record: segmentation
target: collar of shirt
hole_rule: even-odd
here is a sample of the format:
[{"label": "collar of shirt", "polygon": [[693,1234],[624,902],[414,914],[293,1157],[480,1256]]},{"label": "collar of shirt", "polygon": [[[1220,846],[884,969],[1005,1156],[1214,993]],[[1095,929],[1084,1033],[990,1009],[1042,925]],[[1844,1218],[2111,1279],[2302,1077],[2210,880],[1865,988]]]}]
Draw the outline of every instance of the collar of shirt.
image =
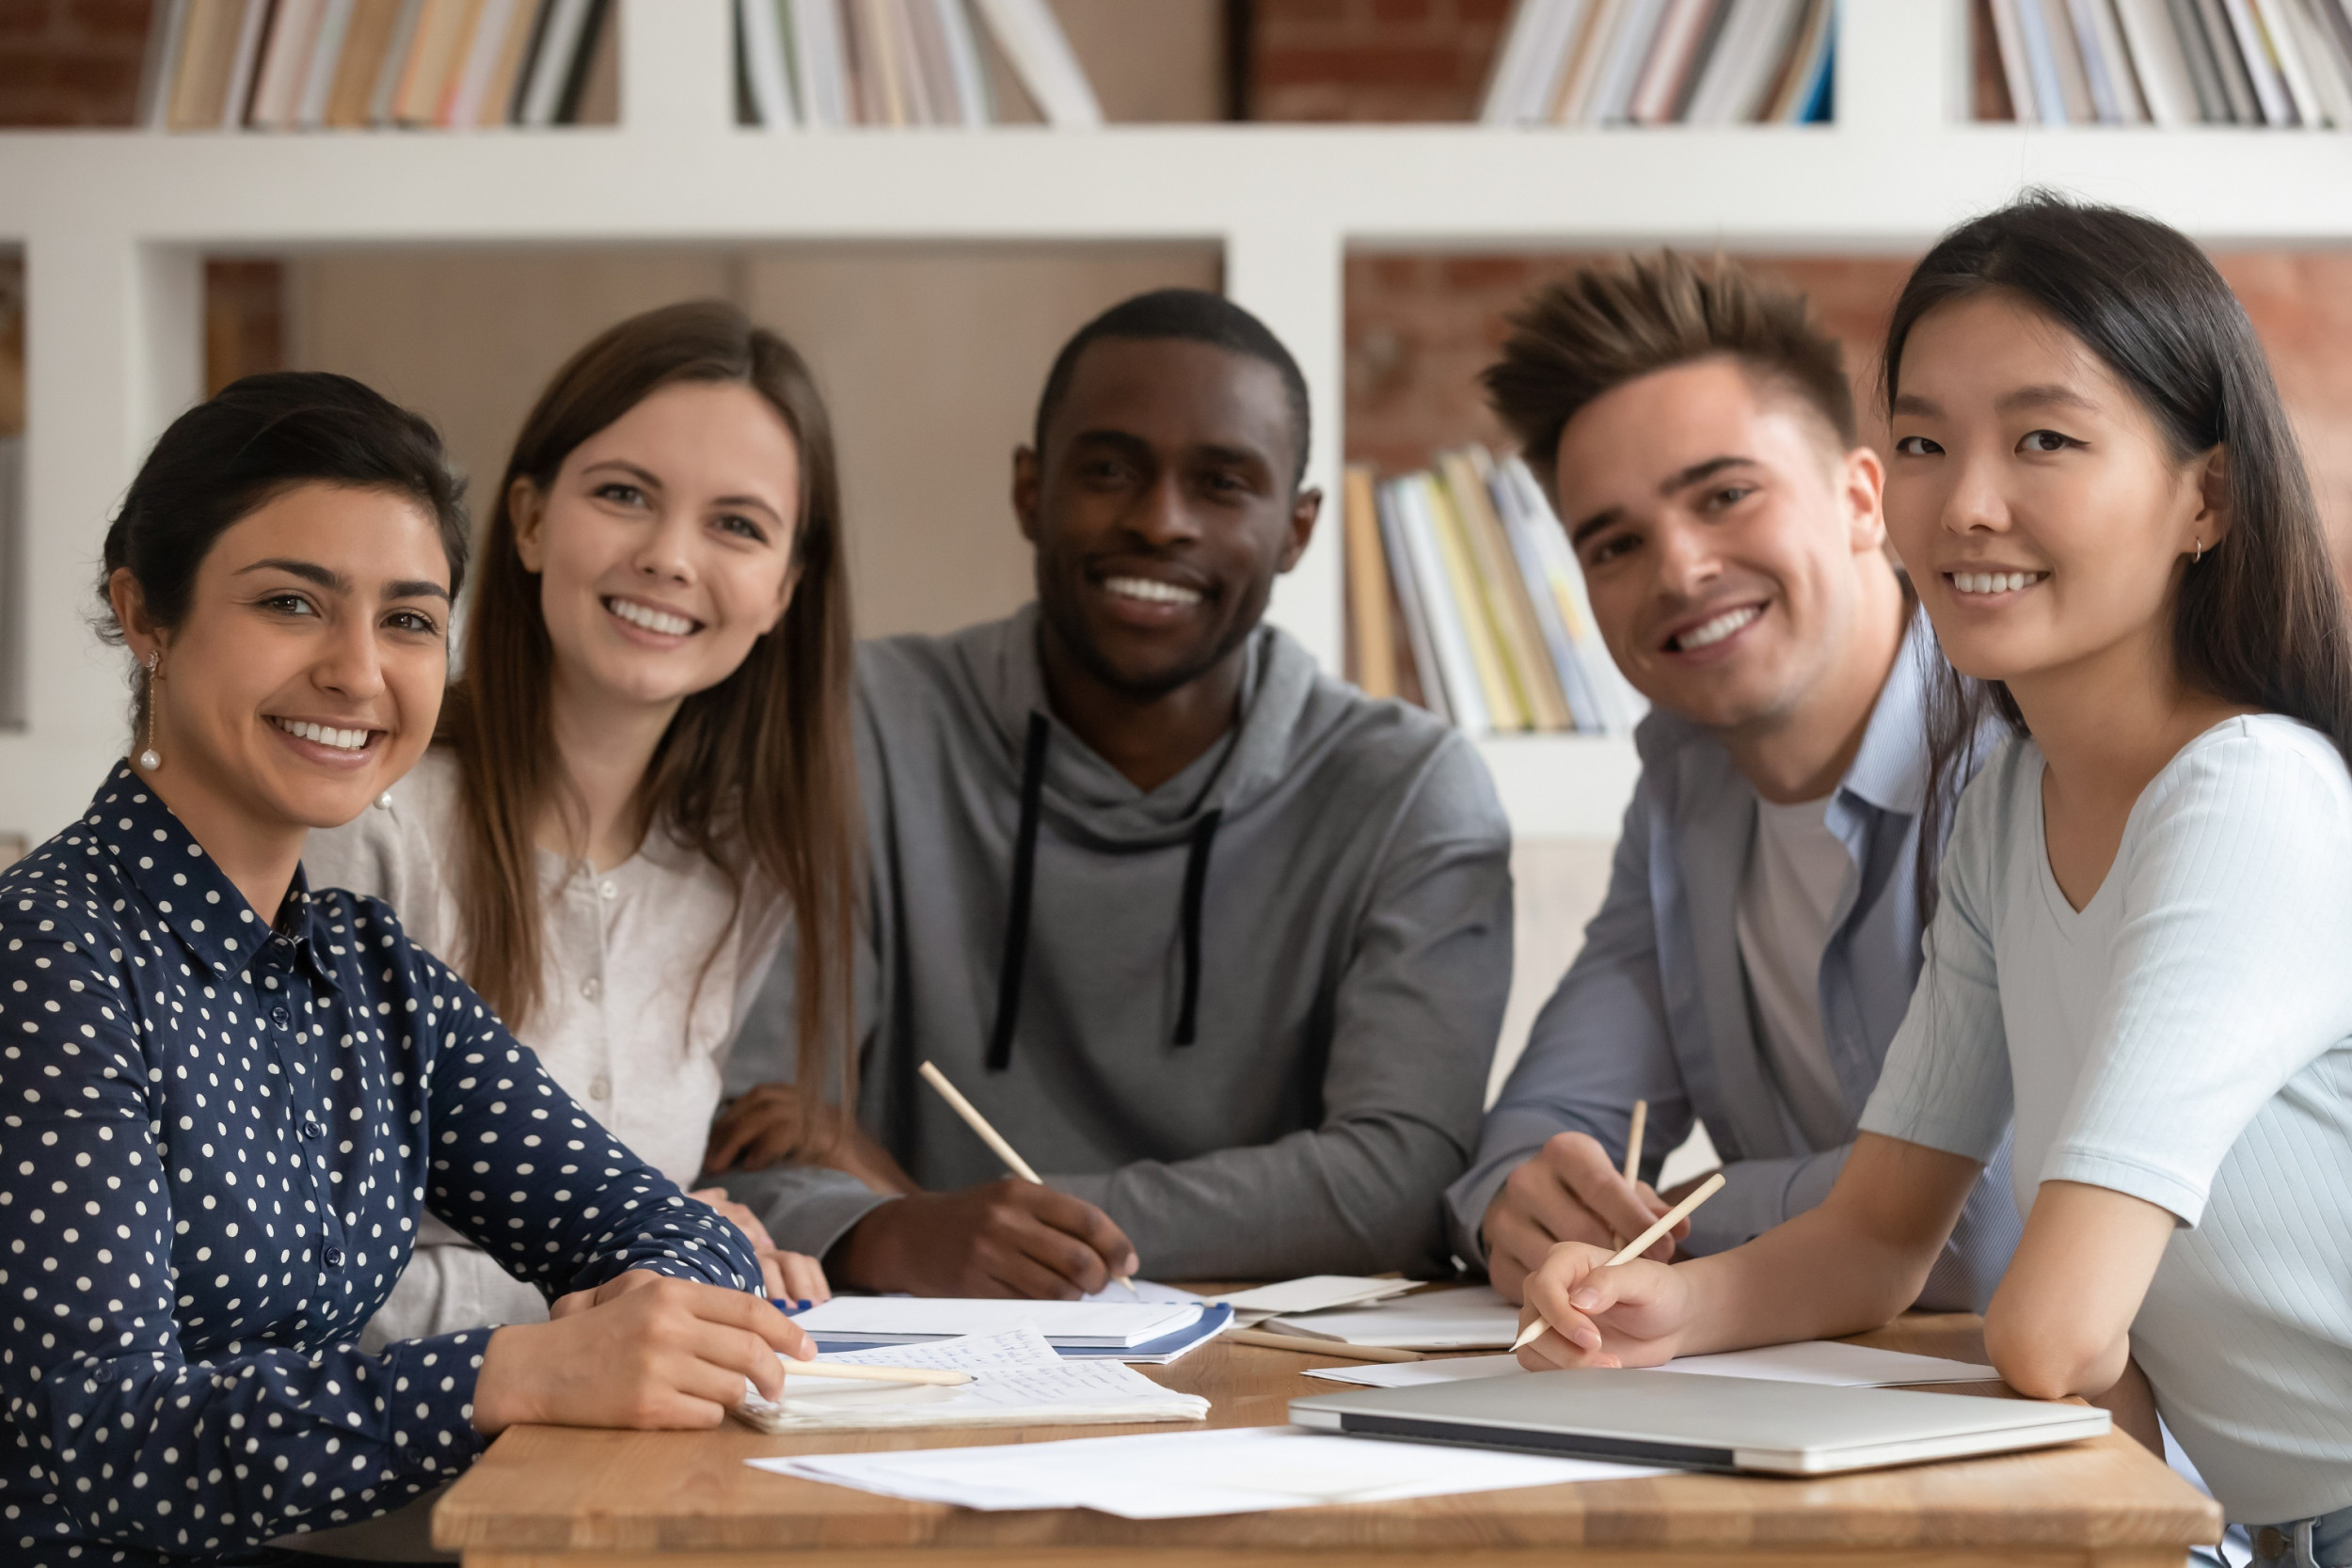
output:
[{"label": "collar of shirt", "polygon": [[94,798],[85,820],[170,930],[218,978],[239,974],[275,949],[326,987],[341,990],[335,969],[320,950],[328,939],[299,866],[273,924],[264,925],[233,883],[168,807],[126,764],[120,764]]},{"label": "collar of shirt", "polygon": [[1926,710],[1929,687],[1939,654],[1923,611],[1914,608],[1903,642],[1877,699],[1855,755],[1839,785],[1839,794],[1851,796],[1884,813],[1908,819],[1922,810],[1927,781]]}]

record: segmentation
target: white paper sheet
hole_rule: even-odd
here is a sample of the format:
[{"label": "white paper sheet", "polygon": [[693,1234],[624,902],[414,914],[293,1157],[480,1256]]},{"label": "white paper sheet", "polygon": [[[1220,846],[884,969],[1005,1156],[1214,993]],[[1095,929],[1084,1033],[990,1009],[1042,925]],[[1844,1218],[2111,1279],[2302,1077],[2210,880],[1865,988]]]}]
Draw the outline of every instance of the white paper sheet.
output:
[{"label": "white paper sheet", "polygon": [[1272,1316],[1310,1313],[1373,1303],[1420,1290],[1420,1282],[1411,1280],[1321,1275],[1266,1285],[1217,1298],[1234,1307],[1237,1316],[1248,1321]]},{"label": "white paper sheet", "polygon": [[[1885,1386],[1998,1381],[1999,1373],[1993,1367],[1830,1341],[1811,1341],[1675,1359],[1657,1370],[1850,1386]],[[1511,1375],[1523,1371],[1514,1357],[1506,1354],[1451,1358],[1412,1363],[1310,1369],[1307,1376],[1362,1386],[1391,1388]]]},{"label": "white paper sheet", "polygon": [[1666,1473],[1657,1468],[1461,1448],[1335,1436],[1285,1426],[896,1452],[752,1459],[756,1467],[889,1496],[988,1510],[1082,1507],[1134,1519],[1156,1519],[1406,1498],[1595,1480],[1629,1479]]},{"label": "white paper sheet", "polygon": [[993,1336],[1031,1325],[1050,1340],[1077,1344],[1132,1346],[1173,1334],[1200,1317],[1199,1302],[1129,1302],[1109,1296],[1087,1301],[1032,1301],[977,1298],[930,1298],[894,1296],[840,1296],[795,1316],[794,1322],[810,1335],[839,1339],[905,1342],[972,1336]]},{"label": "white paper sheet", "polygon": [[1269,1326],[1284,1332],[1334,1338],[1358,1345],[1441,1349],[1479,1349],[1508,1346],[1518,1334],[1519,1310],[1503,1300],[1488,1286],[1459,1289],[1432,1290],[1367,1307],[1274,1319]]},{"label": "white paper sheet", "polygon": [[1116,1360],[1064,1359],[1032,1328],[999,1335],[885,1347],[819,1357],[834,1363],[956,1370],[973,1373],[974,1383],[955,1387],[878,1385],[791,1376],[789,1359],[783,1398],[768,1401],[750,1386],[738,1418],[762,1431],[782,1432],[824,1428],[1120,1423],[1203,1418],[1209,1402],[1167,1389]]},{"label": "white paper sheet", "polygon": [[1092,1304],[1131,1305],[1137,1303],[1169,1305],[1200,1305],[1205,1298],[1171,1286],[1139,1279],[1133,1282],[1132,1288],[1112,1283],[1100,1291],[1082,1297],[1083,1302]]}]

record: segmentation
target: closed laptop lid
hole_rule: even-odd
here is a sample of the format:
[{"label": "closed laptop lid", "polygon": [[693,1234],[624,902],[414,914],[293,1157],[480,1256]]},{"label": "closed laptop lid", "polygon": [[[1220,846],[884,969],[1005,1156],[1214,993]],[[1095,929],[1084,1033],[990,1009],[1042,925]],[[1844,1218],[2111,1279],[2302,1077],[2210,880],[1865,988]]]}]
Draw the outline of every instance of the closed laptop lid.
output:
[{"label": "closed laptop lid", "polygon": [[1317,1395],[1291,1402],[1292,1420],[1305,1427],[1359,1435],[1459,1443],[1706,1469],[1814,1474],[2032,1448],[2103,1434],[2110,1426],[2106,1411],[2080,1405],[1882,1388],[1845,1387],[1657,1371],[1575,1370],[1406,1387]]}]

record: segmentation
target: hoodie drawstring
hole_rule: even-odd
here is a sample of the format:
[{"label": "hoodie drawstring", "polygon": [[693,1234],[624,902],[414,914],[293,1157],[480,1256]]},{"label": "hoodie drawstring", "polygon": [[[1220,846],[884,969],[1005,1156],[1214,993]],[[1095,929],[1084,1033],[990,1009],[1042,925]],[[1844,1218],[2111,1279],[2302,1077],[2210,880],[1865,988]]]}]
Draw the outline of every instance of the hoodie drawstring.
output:
[{"label": "hoodie drawstring", "polygon": [[[990,1072],[1009,1067],[1019,1016],[1030,922],[1037,845],[1050,721],[1043,714],[1031,714],[1027,729],[1010,896],[996,1008],[985,1061]],[[1181,936],[1184,966],[1179,1017],[1173,1044],[1182,1047],[1196,1043],[1200,975],[1201,918],[1209,857],[1221,821],[1221,809],[1202,813],[1190,832],[1182,897]]]},{"label": "hoodie drawstring", "polygon": [[1191,835],[1182,896],[1182,939],[1184,969],[1181,1007],[1173,1044],[1180,1047],[1193,1045],[1197,1037],[1197,1018],[1200,968],[1200,925],[1206,870],[1211,850],[1221,818],[1221,810],[1210,810],[1200,817]]},{"label": "hoodie drawstring", "polygon": [[988,1071],[1003,1070],[1009,1064],[1018,1018],[1025,970],[1046,752],[1051,723],[1043,714],[1032,713],[1028,723],[1006,942],[1000,972],[998,1003],[986,1058]]}]

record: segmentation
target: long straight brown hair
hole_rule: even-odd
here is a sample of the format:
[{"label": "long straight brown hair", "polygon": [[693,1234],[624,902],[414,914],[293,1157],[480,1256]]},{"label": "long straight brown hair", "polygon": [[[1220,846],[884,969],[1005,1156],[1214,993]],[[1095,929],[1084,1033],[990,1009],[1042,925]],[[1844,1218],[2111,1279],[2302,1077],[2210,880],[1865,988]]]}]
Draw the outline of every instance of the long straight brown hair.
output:
[{"label": "long straight brown hair", "polygon": [[522,565],[510,502],[518,480],[548,495],[568,454],[660,388],[684,383],[742,385],[763,396],[788,427],[800,453],[800,510],[791,546],[795,586],[787,613],[725,680],[685,700],[657,748],[639,790],[642,820],[708,859],[730,881],[738,922],[763,913],[781,898],[790,918],[797,964],[796,1018],[804,1137],[821,1143],[819,1106],[836,1083],[841,1105],[853,1101],[847,1003],[861,830],[848,717],[852,642],[836,460],[829,416],[805,362],[789,344],[724,302],[698,301],[656,309],[621,322],[587,344],[559,370],[528,416],[496,494],[467,618],[463,673],[451,689],[436,739],[453,748],[462,780],[464,870],[458,879],[460,972],[517,1031],[542,1002],[543,943],[534,830],[548,810],[566,811],[568,784],[556,759],[549,705],[554,659],[536,576]]}]

